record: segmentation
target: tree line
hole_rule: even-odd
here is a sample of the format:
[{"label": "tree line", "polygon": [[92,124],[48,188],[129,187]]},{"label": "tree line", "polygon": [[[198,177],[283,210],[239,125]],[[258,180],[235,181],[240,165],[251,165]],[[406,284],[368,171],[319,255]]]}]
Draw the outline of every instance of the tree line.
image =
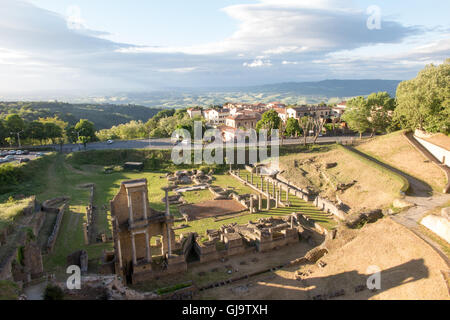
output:
[{"label": "tree line", "polygon": [[6,146],[39,145],[47,144],[80,143],[86,144],[96,140],[94,123],[88,120],[84,119],[79,120],[75,125],[70,125],[56,116],[55,117],[39,118],[38,120],[28,121],[17,114],[9,114],[4,119],[0,119],[0,146]]}]

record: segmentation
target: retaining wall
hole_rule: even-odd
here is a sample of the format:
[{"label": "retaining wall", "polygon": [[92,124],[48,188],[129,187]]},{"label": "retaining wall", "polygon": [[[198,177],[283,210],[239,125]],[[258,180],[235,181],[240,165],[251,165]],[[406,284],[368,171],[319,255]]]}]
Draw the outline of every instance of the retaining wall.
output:
[{"label": "retaining wall", "polygon": [[450,151],[447,150],[430,142],[418,137],[414,135],[414,138],[424,147],[434,156],[442,163],[448,166],[450,166]]},{"label": "retaining wall", "polygon": [[321,210],[326,212],[331,213],[341,220],[346,220],[346,213],[338,208],[334,203],[326,199],[322,198],[319,195],[314,201],[314,205]]}]

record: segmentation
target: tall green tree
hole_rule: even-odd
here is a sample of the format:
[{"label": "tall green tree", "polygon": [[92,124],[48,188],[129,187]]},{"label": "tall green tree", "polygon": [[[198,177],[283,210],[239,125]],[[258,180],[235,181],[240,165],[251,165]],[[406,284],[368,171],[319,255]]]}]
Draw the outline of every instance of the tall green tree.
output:
[{"label": "tall green tree", "polygon": [[8,129],[7,129],[5,121],[4,122],[1,118],[0,121],[0,145],[5,145],[7,144],[6,139],[9,135]]},{"label": "tall green tree", "polygon": [[44,123],[44,134],[46,139],[49,139],[53,142],[51,143],[56,143],[56,140],[63,137],[63,131],[60,126],[59,127],[56,123],[50,122],[46,122],[48,123]]},{"label": "tall green tree", "polygon": [[397,106],[394,117],[400,122],[403,128],[418,129],[424,130],[430,132],[441,132],[446,134],[450,134],[450,59],[447,59],[443,64],[436,66],[432,64],[427,66],[419,72],[416,78],[406,81],[401,82],[398,87],[396,95],[397,99]]},{"label": "tall green tree", "polygon": [[272,130],[274,129],[278,129],[280,128],[281,120],[277,112],[273,109],[270,110],[265,112],[262,116],[261,120],[257,123],[256,127],[256,131],[263,129],[267,130],[268,134],[269,135],[270,135]]},{"label": "tall green tree", "polygon": [[370,124],[371,136],[378,132],[385,133],[390,125],[391,126],[393,113],[395,109],[395,100],[386,92],[371,93],[367,98],[367,105],[370,114],[368,119]]},{"label": "tall green tree", "polygon": [[301,129],[298,122],[295,118],[289,118],[286,123],[286,125],[285,132],[288,137],[292,137],[300,135]]},{"label": "tall green tree", "polygon": [[37,140],[41,142],[46,138],[45,135],[45,131],[44,124],[41,122],[37,121],[33,121],[28,124],[26,132],[27,139],[28,138],[32,140]]},{"label": "tall green tree", "polygon": [[342,118],[347,124],[350,129],[359,133],[362,139],[362,134],[372,127],[369,121],[370,113],[370,108],[365,98],[361,96],[358,97],[353,98],[348,101],[346,110],[342,117]]},{"label": "tall green tree", "polygon": [[6,117],[6,127],[9,133],[9,137],[15,139],[18,143],[20,145],[21,134],[23,136],[26,125],[25,121],[17,114],[11,114]]},{"label": "tall green tree", "polygon": [[96,140],[94,123],[86,119],[82,119],[75,125],[75,130],[78,134],[78,141],[84,145],[84,148],[86,148],[87,143],[92,142]]}]

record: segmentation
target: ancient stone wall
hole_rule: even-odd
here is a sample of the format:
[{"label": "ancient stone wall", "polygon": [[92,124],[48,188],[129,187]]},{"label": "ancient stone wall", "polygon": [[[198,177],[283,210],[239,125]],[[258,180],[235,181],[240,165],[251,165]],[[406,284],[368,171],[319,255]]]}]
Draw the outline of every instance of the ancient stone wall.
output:
[{"label": "ancient stone wall", "polygon": [[[47,252],[52,252],[58,236],[59,231],[63,218],[68,203],[64,203],[58,208],[57,209],[57,215],[55,223],[53,227],[53,230],[48,239],[47,244]],[[54,208],[50,209],[53,210]]]},{"label": "ancient stone wall", "polygon": [[346,213],[338,208],[334,203],[329,200],[322,198],[319,195],[314,201],[314,205],[321,210],[322,210],[328,213],[331,213],[341,220],[346,220]]}]

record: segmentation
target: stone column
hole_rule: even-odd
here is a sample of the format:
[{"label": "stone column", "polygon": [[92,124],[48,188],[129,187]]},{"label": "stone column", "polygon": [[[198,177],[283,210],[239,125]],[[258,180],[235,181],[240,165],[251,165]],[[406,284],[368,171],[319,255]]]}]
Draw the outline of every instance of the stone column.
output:
[{"label": "stone column", "polygon": [[164,188],[165,192],[166,206],[166,210],[165,214],[167,219],[166,220],[166,227],[168,251],[168,257],[172,256],[171,255],[171,240],[170,227],[168,223],[169,218],[170,216],[170,212],[169,201],[168,196],[169,188]]},{"label": "stone column", "polygon": [[261,194],[258,194],[258,210],[261,211],[262,211],[262,198]]},{"label": "stone column", "polygon": [[268,195],[270,196],[270,183],[268,179],[266,185],[267,189],[268,190],[266,190]]},{"label": "stone column", "polygon": [[147,220],[147,195],[146,197],[147,193],[146,190],[143,190],[142,194],[143,200],[143,205],[144,215],[144,219]]},{"label": "stone column", "polygon": [[168,240],[167,238],[168,252],[168,258],[170,258],[172,254],[171,243],[171,230],[168,224],[166,225],[167,227],[167,232]]},{"label": "stone column", "polygon": [[117,241],[118,256],[119,260],[119,265],[121,269],[123,266],[122,256],[121,247],[121,243],[119,238]]},{"label": "stone column", "polygon": [[286,201],[289,201],[289,193],[290,189],[291,188],[287,187],[286,194]]},{"label": "stone column", "polygon": [[278,191],[275,191],[274,189],[275,201],[275,208],[278,208],[279,202],[279,195]]},{"label": "stone column", "polygon": [[264,180],[263,182],[263,176],[261,176],[261,185],[260,186],[262,192],[263,190],[263,184]]},{"label": "stone column", "polygon": [[253,186],[253,172],[251,172],[251,183]]},{"label": "stone column", "polygon": [[249,178],[247,174],[246,176],[246,182],[248,183],[249,182]]},{"label": "stone column", "polygon": [[151,251],[150,241],[148,232],[146,229],[145,233],[146,241],[146,258],[148,263],[151,263],[152,260]]},{"label": "stone column", "polygon": [[166,203],[165,209],[165,213],[167,217],[170,216],[169,200],[168,193],[168,188],[164,188],[165,194],[165,205]]},{"label": "stone column", "polygon": [[270,195],[268,192],[267,197],[267,210],[270,210]]},{"label": "stone column", "polygon": [[132,248],[132,254],[133,264],[136,265],[137,263],[136,250],[135,239],[135,235],[133,232],[131,236]]},{"label": "stone column", "polygon": [[254,213],[254,202],[253,195],[251,195],[250,198],[250,213]]},{"label": "stone column", "polygon": [[130,222],[133,222],[133,218],[132,205],[131,193],[128,192],[127,196],[128,200],[129,217]]},{"label": "stone column", "polygon": [[275,195],[275,181],[273,181],[272,185],[273,195]]},{"label": "stone column", "polygon": [[84,239],[85,245],[88,245],[89,243],[88,230],[87,223],[83,223],[83,229]]},{"label": "stone column", "polygon": [[294,222],[294,218],[291,214],[290,224],[290,228],[293,229]]},{"label": "stone column", "polygon": [[240,170],[238,167],[237,172],[237,176],[240,177]]}]

